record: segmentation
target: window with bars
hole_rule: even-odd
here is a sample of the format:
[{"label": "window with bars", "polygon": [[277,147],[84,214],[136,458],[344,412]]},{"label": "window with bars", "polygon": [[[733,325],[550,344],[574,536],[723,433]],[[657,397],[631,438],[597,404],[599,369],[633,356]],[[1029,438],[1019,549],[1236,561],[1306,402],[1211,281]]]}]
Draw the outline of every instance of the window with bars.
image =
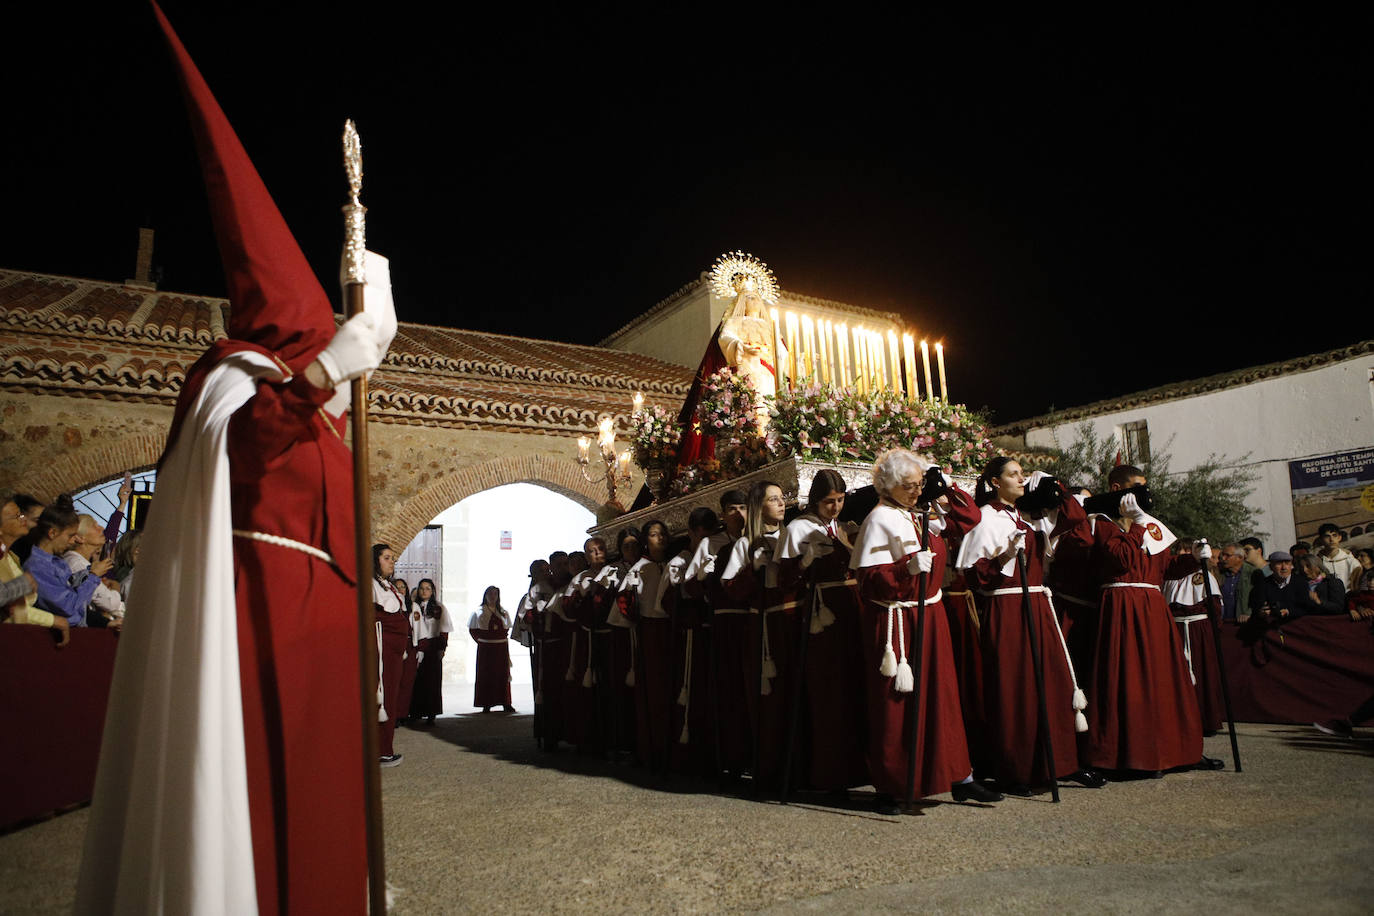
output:
[{"label": "window with bars", "polygon": [[[118,490],[124,479],[122,474],[73,494],[74,507],[78,513],[92,515],[103,528],[118,507]],[[122,535],[130,526],[129,514],[135,516],[135,527],[141,527],[141,516],[155,487],[156,469],[151,469],[132,474],[134,494],[118,533]]]},{"label": "window with bars", "polygon": [[1118,438],[1121,443],[1124,463],[1139,466],[1145,465],[1148,461],[1150,456],[1149,443],[1149,434],[1146,420],[1127,422],[1117,428]]}]

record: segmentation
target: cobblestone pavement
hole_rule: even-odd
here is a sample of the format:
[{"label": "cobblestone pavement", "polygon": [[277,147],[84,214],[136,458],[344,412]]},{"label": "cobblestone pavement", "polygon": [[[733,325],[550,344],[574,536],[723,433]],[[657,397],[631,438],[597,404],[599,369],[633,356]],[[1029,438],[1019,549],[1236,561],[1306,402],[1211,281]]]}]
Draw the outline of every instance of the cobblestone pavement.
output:
[{"label": "cobblestone pavement", "polygon": [[[801,795],[790,806],[719,793],[713,784],[659,782],[638,769],[572,753],[542,754],[533,747],[529,716],[493,713],[444,716],[433,729],[398,733],[403,766],[383,771],[389,877],[398,914],[489,912],[898,912],[1370,912],[1374,899],[1374,742],[1331,739],[1301,726],[1241,725],[1242,774],[1231,773],[1225,737],[1207,739],[1207,754],[1228,759],[1227,771],[1185,773],[1091,790],[1065,786],[1059,806],[1044,795],[981,808],[936,797],[912,815],[881,817],[868,810],[869,792],[857,789],[846,806],[829,797]],[[0,837],[0,912],[68,912],[86,818],[84,808]]]}]

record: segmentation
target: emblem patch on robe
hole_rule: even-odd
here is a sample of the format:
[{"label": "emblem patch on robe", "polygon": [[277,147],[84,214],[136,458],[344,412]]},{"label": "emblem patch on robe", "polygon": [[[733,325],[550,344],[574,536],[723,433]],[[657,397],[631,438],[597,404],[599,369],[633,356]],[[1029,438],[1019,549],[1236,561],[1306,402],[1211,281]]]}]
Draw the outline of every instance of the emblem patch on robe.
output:
[{"label": "emblem patch on robe", "polygon": [[1146,527],[1147,532],[1154,540],[1162,540],[1162,532],[1160,527],[1156,522],[1151,522]]},{"label": "emblem patch on robe", "polygon": [[1195,585],[1202,585],[1204,581],[1203,573],[1199,571],[1192,576],[1192,583]]}]

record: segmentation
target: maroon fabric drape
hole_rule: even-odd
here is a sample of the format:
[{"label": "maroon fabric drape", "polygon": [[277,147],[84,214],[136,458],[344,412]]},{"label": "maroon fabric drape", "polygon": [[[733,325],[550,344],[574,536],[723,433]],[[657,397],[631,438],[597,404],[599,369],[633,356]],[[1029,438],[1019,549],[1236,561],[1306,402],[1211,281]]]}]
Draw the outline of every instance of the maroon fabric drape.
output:
[{"label": "maroon fabric drape", "polygon": [[1368,621],[1356,622],[1345,616],[1309,616],[1266,630],[1228,623],[1223,627],[1222,642],[1235,716],[1238,721],[1302,724],[1348,714],[1374,693],[1374,629]]},{"label": "maroon fabric drape", "polygon": [[6,735],[10,753],[0,754],[0,828],[91,798],[117,644],[115,630],[74,628],[69,645],[58,649],[52,630],[28,625],[2,625],[0,633],[0,734]]}]

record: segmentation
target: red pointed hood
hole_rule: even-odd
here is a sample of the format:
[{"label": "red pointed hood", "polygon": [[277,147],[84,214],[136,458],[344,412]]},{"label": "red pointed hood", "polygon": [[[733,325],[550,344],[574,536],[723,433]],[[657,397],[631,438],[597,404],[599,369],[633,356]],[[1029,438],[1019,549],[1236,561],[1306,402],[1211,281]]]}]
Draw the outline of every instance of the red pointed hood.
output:
[{"label": "red pointed hood", "polygon": [[270,351],[296,371],[302,371],[336,332],[332,306],[226,117],[156,1],[152,8],[165,35],[183,85],[189,118],[195,137],[231,302],[227,337]]}]

